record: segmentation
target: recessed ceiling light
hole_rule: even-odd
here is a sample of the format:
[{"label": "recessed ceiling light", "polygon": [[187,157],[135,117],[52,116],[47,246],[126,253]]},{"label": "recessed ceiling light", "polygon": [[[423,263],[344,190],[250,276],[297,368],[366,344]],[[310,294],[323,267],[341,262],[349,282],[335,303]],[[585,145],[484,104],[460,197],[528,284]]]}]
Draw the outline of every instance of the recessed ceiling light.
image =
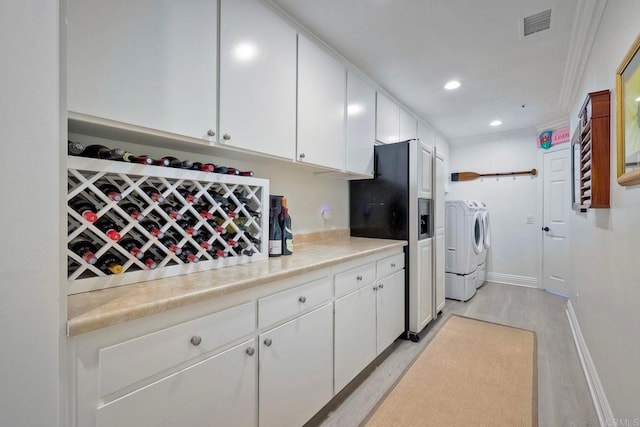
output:
[{"label": "recessed ceiling light", "polygon": [[460,81],[452,80],[445,84],[444,88],[448,90],[453,90],[459,88],[461,85]]},{"label": "recessed ceiling light", "polygon": [[496,126],[500,126],[502,123],[503,122],[499,120],[495,120],[491,122],[490,121],[490,126],[494,127]]}]

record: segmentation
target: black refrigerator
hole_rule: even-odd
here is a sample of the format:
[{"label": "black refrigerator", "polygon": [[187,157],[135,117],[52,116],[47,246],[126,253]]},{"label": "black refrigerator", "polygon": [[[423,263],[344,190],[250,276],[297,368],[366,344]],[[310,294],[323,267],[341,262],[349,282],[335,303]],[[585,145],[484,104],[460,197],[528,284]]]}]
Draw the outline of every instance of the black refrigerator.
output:
[{"label": "black refrigerator", "polygon": [[390,144],[374,146],[374,179],[350,181],[349,193],[350,207],[350,236],[399,240],[406,240],[408,244],[405,248],[405,338],[417,340],[418,328],[410,326],[410,316],[414,305],[409,297],[416,293],[411,289],[422,282],[417,275],[417,269],[415,252],[417,242],[431,237],[433,215],[430,199],[418,197],[417,184],[421,163],[420,150],[424,145],[417,140],[411,140]]}]

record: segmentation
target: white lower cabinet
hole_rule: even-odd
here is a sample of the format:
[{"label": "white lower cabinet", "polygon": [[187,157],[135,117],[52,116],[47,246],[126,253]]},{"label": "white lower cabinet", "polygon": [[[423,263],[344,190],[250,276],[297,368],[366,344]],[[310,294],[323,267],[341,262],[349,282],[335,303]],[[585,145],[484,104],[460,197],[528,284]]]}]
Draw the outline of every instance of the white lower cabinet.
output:
[{"label": "white lower cabinet", "polygon": [[259,414],[259,426],[264,427],[301,426],[307,421],[333,397],[332,377],[333,369],[333,304],[327,304],[318,309],[266,332],[260,335]]},{"label": "white lower cabinet", "polygon": [[212,357],[97,408],[96,426],[103,427],[207,426],[236,426],[240,427],[256,425],[257,407],[256,403],[258,358],[255,349],[255,338],[244,342],[222,353]]},{"label": "white lower cabinet", "polygon": [[376,261],[376,281],[366,280],[369,265],[360,266],[336,275],[336,295],[341,295],[341,289],[354,289],[348,279],[354,277],[356,282],[360,282],[361,288],[335,300],[335,355],[334,390],[336,394],[354,378],[372,361],[390,345],[404,331],[405,321],[405,287],[404,252]]},{"label": "white lower cabinet", "polygon": [[391,250],[252,289],[243,296],[226,295],[215,301],[215,310],[203,304],[182,307],[164,314],[141,319],[70,338],[69,383],[69,426],[84,427],[258,426],[262,427],[301,426],[309,420],[404,331],[404,253]]}]

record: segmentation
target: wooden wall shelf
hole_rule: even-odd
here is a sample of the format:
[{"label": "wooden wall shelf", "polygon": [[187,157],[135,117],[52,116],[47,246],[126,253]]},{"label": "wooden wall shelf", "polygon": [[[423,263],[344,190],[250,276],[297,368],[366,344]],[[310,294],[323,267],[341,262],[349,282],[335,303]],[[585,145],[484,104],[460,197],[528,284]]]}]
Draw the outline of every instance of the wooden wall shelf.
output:
[{"label": "wooden wall shelf", "polygon": [[578,174],[575,178],[575,190],[574,205],[582,210],[590,208],[610,208],[610,94],[608,90],[588,93],[579,113],[579,125],[576,130],[577,135],[573,137],[575,166],[574,173]]}]

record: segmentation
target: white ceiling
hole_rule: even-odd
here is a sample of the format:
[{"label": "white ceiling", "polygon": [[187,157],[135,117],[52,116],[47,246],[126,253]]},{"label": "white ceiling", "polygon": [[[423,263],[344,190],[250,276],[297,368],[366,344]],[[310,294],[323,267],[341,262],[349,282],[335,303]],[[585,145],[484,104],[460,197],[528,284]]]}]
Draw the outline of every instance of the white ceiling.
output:
[{"label": "white ceiling", "polygon": [[[450,139],[537,128],[543,124],[567,119],[567,112],[559,108],[563,77],[579,0],[268,0],[293,18],[371,78],[390,94]],[[551,9],[551,29],[522,37],[522,18]],[[444,91],[443,86],[450,79],[458,79],[463,85],[455,91]],[[492,129],[488,123],[499,118],[504,125]]]}]

